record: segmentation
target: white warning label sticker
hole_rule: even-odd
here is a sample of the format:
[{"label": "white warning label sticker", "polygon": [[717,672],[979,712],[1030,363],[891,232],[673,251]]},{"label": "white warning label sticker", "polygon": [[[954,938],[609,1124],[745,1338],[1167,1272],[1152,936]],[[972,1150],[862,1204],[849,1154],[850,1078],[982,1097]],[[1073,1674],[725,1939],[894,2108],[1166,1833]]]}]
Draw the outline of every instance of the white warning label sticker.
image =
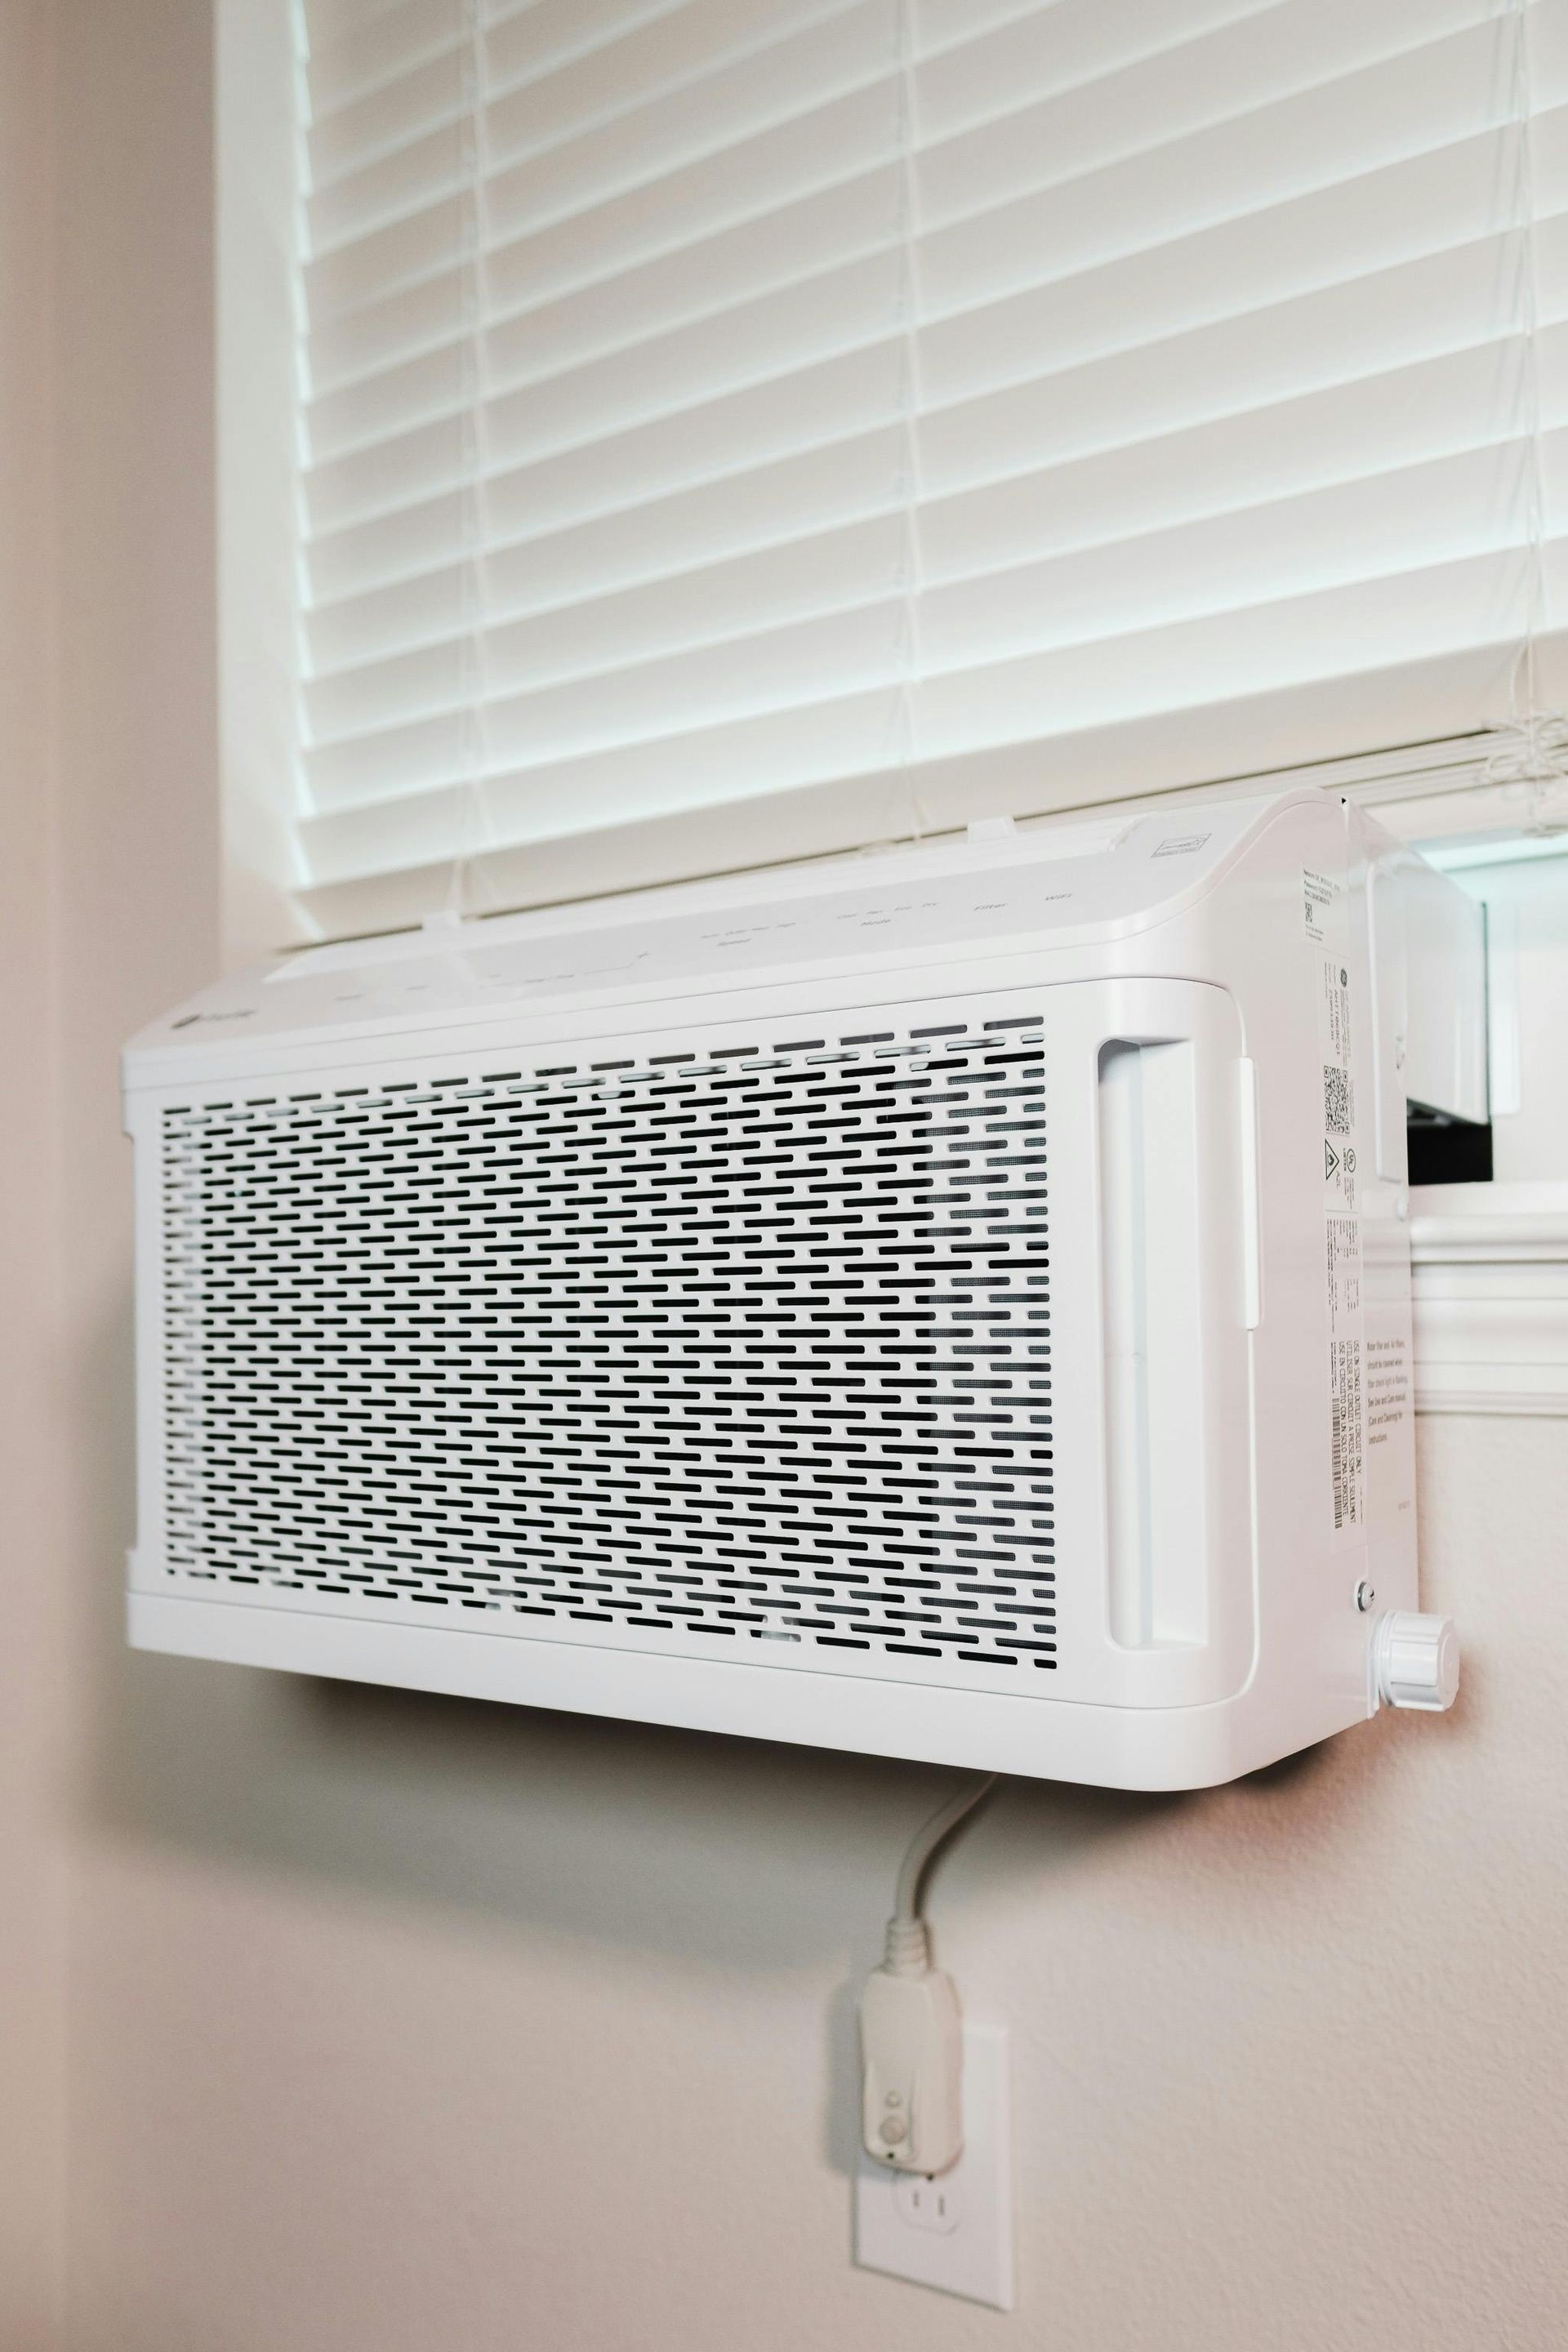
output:
[{"label": "white warning label sticker", "polygon": [[1333,1524],[1336,1536],[1360,1531],[1364,1522],[1365,1483],[1361,1303],[1362,1271],[1359,1217],[1330,1214],[1325,1222],[1325,1251],[1330,1313],[1330,1377]]},{"label": "white warning label sticker", "polygon": [[1406,1455],[1401,1442],[1412,1406],[1408,1335],[1392,1325],[1375,1337],[1369,1317],[1365,1368],[1367,1446],[1373,1487],[1385,1489],[1382,1499],[1394,1510],[1407,1507],[1399,1466]]},{"label": "white warning label sticker", "polygon": [[1409,1413],[1411,1401],[1407,1339],[1397,1332],[1367,1344],[1367,1413],[1370,1442],[1374,1447],[1384,1445],[1402,1428]]},{"label": "white warning label sticker", "polygon": [[[1326,1068],[1333,1065],[1347,1079],[1350,1056],[1350,1002],[1348,965],[1332,950],[1323,952],[1320,959],[1320,1036]],[[1352,1116],[1343,1131],[1354,1125]]]},{"label": "white warning label sticker", "polygon": [[1325,944],[1335,913],[1337,887],[1331,878],[1309,868],[1302,867],[1302,881],[1305,937],[1315,945]]},{"label": "white warning label sticker", "polygon": [[1349,914],[1342,884],[1305,867],[1301,881],[1305,934],[1311,948],[1322,1089],[1321,1161],[1325,1225],[1324,1264],[1328,1311],[1331,1510],[1335,1544],[1353,1542],[1363,1534],[1366,1521],[1366,1410],[1363,1298],[1362,1231],[1357,1166],[1355,1088],[1352,1065],[1352,997],[1349,956]]}]

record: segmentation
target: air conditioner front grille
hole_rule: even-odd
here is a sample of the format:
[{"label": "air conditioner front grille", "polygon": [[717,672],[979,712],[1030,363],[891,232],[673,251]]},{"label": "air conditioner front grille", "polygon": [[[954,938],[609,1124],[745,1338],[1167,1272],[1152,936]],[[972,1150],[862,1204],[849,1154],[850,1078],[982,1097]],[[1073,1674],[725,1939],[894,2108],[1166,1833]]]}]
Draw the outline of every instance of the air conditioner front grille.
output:
[{"label": "air conditioner front grille", "polygon": [[1037,1015],[1001,1022],[402,1082],[175,1107],[163,1116],[166,1575],[237,1598],[697,1654],[994,1685],[1056,1665],[1044,1034]]}]

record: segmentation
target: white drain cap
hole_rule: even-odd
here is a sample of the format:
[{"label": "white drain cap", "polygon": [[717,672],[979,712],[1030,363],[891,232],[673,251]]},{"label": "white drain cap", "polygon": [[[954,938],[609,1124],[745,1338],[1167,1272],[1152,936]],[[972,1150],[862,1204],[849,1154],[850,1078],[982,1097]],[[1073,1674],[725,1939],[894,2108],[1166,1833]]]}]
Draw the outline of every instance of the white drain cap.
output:
[{"label": "white drain cap", "polygon": [[1379,1699],[1398,1707],[1443,1712],[1454,1704],[1459,1683],[1459,1650],[1452,1618],[1415,1612],[1392,1612],[1380,1618],[1373,1636],[1373,1669]]}]

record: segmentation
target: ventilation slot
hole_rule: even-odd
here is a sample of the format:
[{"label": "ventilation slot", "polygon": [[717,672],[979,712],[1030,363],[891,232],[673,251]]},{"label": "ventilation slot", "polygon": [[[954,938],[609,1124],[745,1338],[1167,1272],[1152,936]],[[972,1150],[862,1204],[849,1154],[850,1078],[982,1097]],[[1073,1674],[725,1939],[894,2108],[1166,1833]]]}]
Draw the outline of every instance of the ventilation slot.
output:
[{"label": "ventilation slot", "polygon": [[183,1582],[293,1607],[970,1685],[1037,1675],[1056,1664],[1043,1032],[1035,1017],[976,1031],[699,1055],[187,1106],[164,1114],[167,1572]]}]

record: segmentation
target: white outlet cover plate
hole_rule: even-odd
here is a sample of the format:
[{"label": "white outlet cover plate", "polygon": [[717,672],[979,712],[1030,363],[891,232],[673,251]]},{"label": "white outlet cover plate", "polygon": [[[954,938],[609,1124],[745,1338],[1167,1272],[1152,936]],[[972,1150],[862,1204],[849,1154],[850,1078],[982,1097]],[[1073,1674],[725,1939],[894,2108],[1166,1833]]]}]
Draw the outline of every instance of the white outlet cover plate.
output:
[{"label": "white outlet cover plate", "polygon": [[856,2258],[858,2264],[1005,2310],[1014,2308],[1011,2145],[1006,2029],[964,2021],[963,2107],[964,2147],[957,2164],[933,2180],[896,2171],[861,2152],[856,2185]]}]

